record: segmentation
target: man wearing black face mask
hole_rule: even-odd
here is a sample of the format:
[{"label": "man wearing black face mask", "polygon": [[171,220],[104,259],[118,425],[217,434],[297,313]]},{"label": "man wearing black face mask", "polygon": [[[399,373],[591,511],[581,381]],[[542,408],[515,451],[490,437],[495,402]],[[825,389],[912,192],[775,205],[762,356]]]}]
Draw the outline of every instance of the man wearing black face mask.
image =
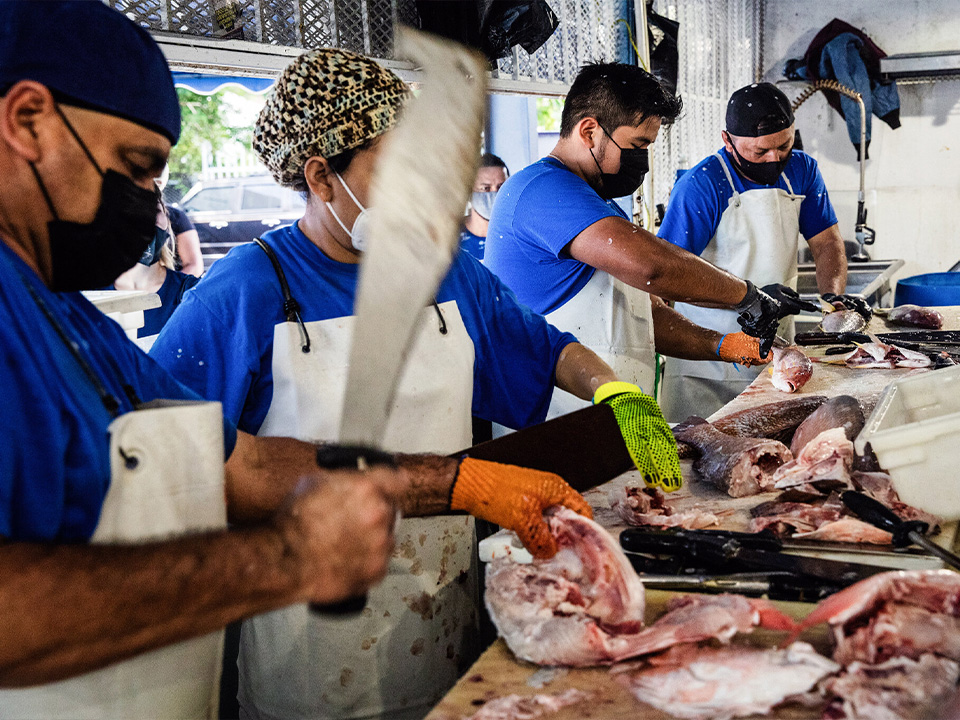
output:
[{"label": "man wearing black face mask", "polygon": [[[528,305],[559,327],[570,331],[614,367],[618,374],[653,395],[656,372],[655,353],[694,360],[717,359],[749,365],[767,362],[768,354],[760,345],[772,342],[777,323],[785,309],[769,294],[634,225],[611,199],[633,195],[648,169],[648,148],[656,139],[662,122],[672,122],[681,112],[681,100],[665,91],[655,77],[638,67],[617,63],[584,66],[569,90],[562,113],[560,139],[551,154],[508,179],[500,193],[488,233],[485,263]],[[719,333],[692,323],[667,306],[660,298],[703,303],[735,310],[745,332]],[[555,391],[551,415],[562,414],[580,406],[576,399]]]},{"label": "man wearing black face mask", "polygon": [[[794,148],[794,118],[789,99],[771,83],[756,83],[737,90],[731,97],[726,110],[726,130],[721,133],[724,147],[683,175],[675,184],[659,236],[763,288],[793,312],[819,310],[816,304],[804,304],[790,287],[796,288],[798,242],[801,233],[806,238],[815,261],[819,292],[842,294],[846,283],[846,261],[837,219],[814,158]],[[667,417],[678,422],[694,412],[712,412],[740,392],[758,373],[749,371],[735,371],[721,363],[676,362],[668,363],[665,380],[668,401],[665,410]],[[728,311],[678,303],[677,309],[692,321],[728,332],[737,329],[736,316]],[[792,336],[792,323],[784,323],[779,334]]]}]

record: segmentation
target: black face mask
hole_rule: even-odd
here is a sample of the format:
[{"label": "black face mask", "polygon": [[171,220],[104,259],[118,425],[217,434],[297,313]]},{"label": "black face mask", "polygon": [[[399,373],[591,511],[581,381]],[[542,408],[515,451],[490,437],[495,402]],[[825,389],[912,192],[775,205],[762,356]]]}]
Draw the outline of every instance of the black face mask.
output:
[{"label": "black face mask", "polygon": [[[601,187],[598,193],[602,199],[611,199],[631,195],[640,187],[649,168],[648,152],[646,148],[641,149],[620,147],[606,130],[600,126],[603,131],[614,145],[620,149],[620,167],[617,173],[605,173],[601,170]],[[591,147],[591,153],[599,170],[600,166]]]},{"label": "black face mask", "polygon": [[154,237],[138,261],[142,265],[150,266],[160,261],[162,250],[169,238],[168,230],[162,228],[156,227]]},{"label": "black face mask", "polygon": [[792,156],[792,148],[782,160],[758,163],[746,160],[739,152],[728,135],[726,136],[732,148],[737,159],[735,164],[743,176],[756,183],[771,186],[776,185],[778,179]]},{"label": "black face mask", "polygon": [[90,152],[68,120],[58,108],[62,119],[91,162],[103,178],[100,202],[93,221],[86,224],[60,220],[47,190],[35,166],[31,162],[31,167],[54,219],[48,223],[52,269],[51,289],[58,292],[88,290],[108,286],[121,274],[136,265],[154,238],[159,191],[144,190],[124,175],[112,170],[102,171]]}]

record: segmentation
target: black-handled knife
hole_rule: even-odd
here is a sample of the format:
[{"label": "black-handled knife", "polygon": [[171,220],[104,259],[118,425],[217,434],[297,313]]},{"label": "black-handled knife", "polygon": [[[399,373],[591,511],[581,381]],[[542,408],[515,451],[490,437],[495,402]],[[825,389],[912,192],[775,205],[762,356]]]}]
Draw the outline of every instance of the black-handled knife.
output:
[{"label": "black-handled knife", "polygon": [[904,547],[911,544],[919,545],[954,568],[960,569],[960,557],[936,544],[925,536],[929,528],[928,523],[920,521],[907,521],[902,519],[886,506],[868,495],[854,491],[846,491],[840,495],[845,506],[866,522],[891,533],[894,547]]}]

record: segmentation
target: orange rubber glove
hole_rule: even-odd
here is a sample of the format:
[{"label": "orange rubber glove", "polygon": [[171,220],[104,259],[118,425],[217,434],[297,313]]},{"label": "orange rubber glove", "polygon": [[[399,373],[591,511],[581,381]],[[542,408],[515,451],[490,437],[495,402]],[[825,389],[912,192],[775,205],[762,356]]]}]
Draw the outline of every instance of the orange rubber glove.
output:
[{"label": "orange rubber glove", "polygon": [[450,508],[454,510],[463,510],[474,516],[514,531],[531,554],[538,558],[550,558],[557,552],[557,545],[543,517],[543,510],[554,505],[563,505],[582,515],[593,518],[592,509],[583,497],[556,474],[517,466],[475,459],[468,457],[462,460],[452,491]]},{"label": "orange rubber glove", "polygon": [[765,357],[760,355],[760,340],[743,332],[728,333],[723,336],[716,350],[717,355],[724,361],[737,363],[748,367],[767,363],[772,360],[772,353],[768,353]]}]

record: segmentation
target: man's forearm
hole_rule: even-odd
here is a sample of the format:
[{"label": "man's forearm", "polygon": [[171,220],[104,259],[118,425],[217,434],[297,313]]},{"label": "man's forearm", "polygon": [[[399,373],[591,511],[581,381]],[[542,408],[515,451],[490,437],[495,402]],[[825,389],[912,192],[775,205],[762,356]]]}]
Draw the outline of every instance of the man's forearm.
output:
[{"label": "man's forearm", "polygon": [[670,301],[679,301],[719,307],[734,307],[742,301],[747,291],[747,285],[743,280],[660,238],[620,218],[606,218],[590,226],[573,240],[569,248],[571,257],[608,273],[627,284]]},{"label": "man's forearm", "polygon": [[557,387],[585,400],[591,400],[599,386],[607,382],[614,381],[618,379],[611,367],[591,350],[579,343],[570,343],[562,350],[557,362],[555,372]]},{"label": "man's forearm", "polygon": [[843,239],[836,224],[811,238],[808,242],[815,265],[818,290],[821,294],[828,293],[841,294],[845,292],[847,277],[847,263]]},{"label": "man's forearm", "polygon": [[661,355],[690,360],[719,360],[716,351],[722,335],[715,331],[699,326],[665,304],[660,298],[651,298],[656,349]]},{"label": "man's forearm", "polygon": [[236,620],[304,599],[299,566],[278,531],[270,528],[240,532],[205,534],[172,541],[131,546],[47,545],[12,543],[0,546],[0,602],[4,616],[0,638],[0,686],[11,687],[51,682],[92,670],[166,644],[212,632]]}]

